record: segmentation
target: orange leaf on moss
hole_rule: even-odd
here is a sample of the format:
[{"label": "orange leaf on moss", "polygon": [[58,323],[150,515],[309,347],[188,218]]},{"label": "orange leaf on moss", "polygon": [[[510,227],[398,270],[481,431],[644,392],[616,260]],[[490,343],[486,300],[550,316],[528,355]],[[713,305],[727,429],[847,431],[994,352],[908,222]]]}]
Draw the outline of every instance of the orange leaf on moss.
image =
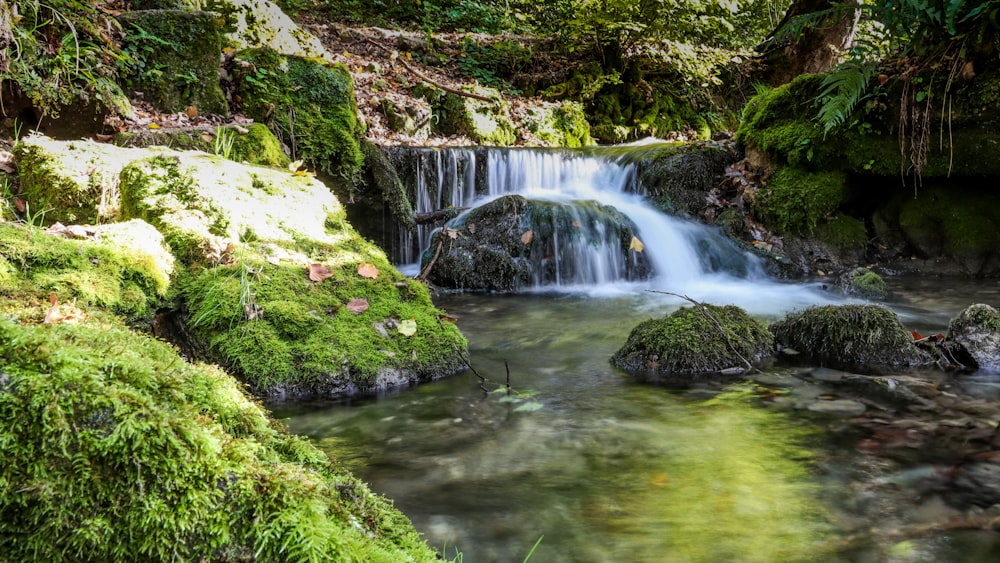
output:
[{"label": "orange leaf on moss", "polygon": [[379,275],[379,270],[375,265],[368,263],[360,263],[357,271],[360,276],[370,279],[377,279]]}]

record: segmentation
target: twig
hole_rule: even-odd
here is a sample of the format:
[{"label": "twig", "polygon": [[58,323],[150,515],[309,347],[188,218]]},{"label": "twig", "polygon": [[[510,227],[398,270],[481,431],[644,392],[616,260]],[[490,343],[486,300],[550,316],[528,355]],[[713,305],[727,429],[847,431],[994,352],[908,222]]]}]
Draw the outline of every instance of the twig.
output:
[{"label": "twig", "polygon": [[485,387],[485,383],[489,380],[483,376],[473,367],[468,359],[456,348],[459,357],[463,362],[480,380],[480,387],[484,392],[488,394],[489,390]]},{"label": "twig", "polygon": [[[399,57],[395,58],[405,69],[424,81],[449,93],[461,96],[475,99],[491,103],[498,103],[499,100],[485,96],[452,88],[435,81],[409,65],[406,61]],[[365,38],[369,43],[391,54],[392,50],[384,46],[369,38]]]},{"label": "twig", "polygon": [[436,261],[440,255],[445,240],[438,234],[438,244],[434,255],[431,260],[415,279],[419,281],[426,281],[429,274]]},{"label": "twig", "polygon": [[759,373],[764,373],[752,365],[737,349],[730,339],[725,330],[713,315],[707,309],[703,304],[687,296],[667,291],[651,290],[647,290],[648,292],[665,294],[681,298],[695,305],[704,316],[713,323],[723,337],[727,345],[730,349],[746,366],[745,371],[755,371]]},{"label": "twig", "polygon": [[507,360],[504,360],[504,362],[506,373],[506,394],[509,395],[511,394],[510,373],[509,366]]}]

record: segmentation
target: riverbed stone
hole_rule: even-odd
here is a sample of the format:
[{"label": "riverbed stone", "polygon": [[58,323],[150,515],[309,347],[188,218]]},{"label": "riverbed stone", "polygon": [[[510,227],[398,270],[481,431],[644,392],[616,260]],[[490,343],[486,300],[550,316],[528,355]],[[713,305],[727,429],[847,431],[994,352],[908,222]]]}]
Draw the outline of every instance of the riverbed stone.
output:
[{"label": "riverbed stone", "polygon": [[833,400],[821,400],[810,404],[807,408],[808,411],[824,414],[843,417],[847,417],[856,416],[864,413],[867,409],[863,402],[847,399],[835,399]]},{"label": "riverbed stone", "polygon": [[811,307],[800,312],[790,314],[770,327],[780,345],[794,348],[802,354],[797,359],[818,362],[821,366],[859,373],[877,373],[933,363],[930,358],[913,344],[911,334],[901,323],[895,313],[881,306],[852,304]]},{"label": "riverbed stone", "polygon": [[871,300],[884,300],[888,294],[888,286],[882,277],[868,268],[858,267],[842,274],[838,279],[837,285],[845,295],[854,296]]},{"label": "riverbed stone", "polygon": [[948,337],[962,346],[976,366],[980,369],[992,371],[1000,371],[1000,311],[987,304],[974,304],[962,311],[949,325]]},{"label": "riverbed stone", "polygon": [[651,319],[641,323],[632,330],[625,344],[612,357],[611,361],[616,367],[632,373],[674,376],[686,376],[727,371],[732,368],[749,369],[747,362],[758,364],[773,355],[774,343],[773,337],[762,323],[738,307],[704,304],[694,307],[685,307],[658,319]]},{"label": "riverbed stone", "polygon": [[[576,275],[588,277],[596,266],[586,262],[594,247],[602,247],[617,258],[614,265],[619,271],[620,279],[633,280],[643,279],[651,273],[649,262],[635,244],[637,228],[630,219],[614,208],[594,201],[580,201],[563,204],[511,195],[497,198],[450,221],[431,237],[431,244],[422,257],[422,267],[428,271],[427,279],[438,286],[460,289],[509,292],[534,285],[572,282]],[[601,280],[589,279],[590,284]]]}]

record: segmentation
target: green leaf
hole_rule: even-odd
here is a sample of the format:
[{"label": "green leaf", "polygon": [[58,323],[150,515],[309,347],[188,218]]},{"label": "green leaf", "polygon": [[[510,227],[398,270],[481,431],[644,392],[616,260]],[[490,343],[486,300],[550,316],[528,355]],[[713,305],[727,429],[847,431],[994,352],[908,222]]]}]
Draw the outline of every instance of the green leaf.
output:
[{"label": "green leaf", "polygon": [[536,411],[543,408],[543,404],[537,401],[532,400],[524,403],[514,409],[513,412],[531,412]]}]

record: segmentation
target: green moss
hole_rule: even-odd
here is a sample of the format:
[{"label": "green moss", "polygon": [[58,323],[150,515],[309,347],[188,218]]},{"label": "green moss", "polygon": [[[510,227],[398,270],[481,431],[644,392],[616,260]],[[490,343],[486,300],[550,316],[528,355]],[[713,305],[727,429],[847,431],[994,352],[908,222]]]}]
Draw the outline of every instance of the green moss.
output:
[{"label": "green moss", "polygon": [[822,130],[813,119],[815,112],[812,102],[823,80],[823,75],[803,75],[789,83],[767,91],[753,98],[744,109],[743,118],[736,135],[736,141],[777,156],[788,164],[802,164],[814,159],[816,142],[823,138]]},{"label": "green moss", "polygon": [[222,42],[218,17],[214,13],[183,10],[150,10],[127,12],[119,16],[124,28],[123,47],[137,62],[126,79],[133,89],[144,92],[146,100],[166,112],[178,112],[193,104],[204,114],[228,114],[228,107],[219,83]]},{"label": "green moss", "polygon": [[612,363],[622,369],[634,372],[654,371],[662,374],[685,375],[716,372],[733,367],[746,367],[740,356],[751,362],[757,362],[771,355],[773,348],[773,338],[763,323],[751,317],[739,307],[704,305],[707,314],[699,308],[682,308],[662,318],[646,320],[632,330],[624,346],[613,355]]},{"label": "green moss", "polygon": [[475,144],[491,146],[509,146],[517,143],[517,131],[510,117],[507,104],[502,102],[498,91],[484,86],[468,86],[464,88],[471,93],[495,99],[497,101],[489,102],[449,93],[435,93],[425,94],[437,119],[432,122],[432,127],[436,133],[447,135],[463,135],[469,137]]},{"label": "green moss", "polygon": [[[303,240],[313,260],[331,266],[334,276],[320,283],[311,281],[304,265],[277,265],[252,261],[206,270],[181,285],[191,315],[190,322],[200,339],[204,341],[256,391],[267,394],[279,390],[320,394],[372,389],[442,374],[455,367],[456,355],[466,344],[455,325],[439,320],[441,312],[433,307],[426,286],[401,277],[381,255],[373,252],[368,243],[357,238],[335,245]],[[369,279],[358,275],[358,262],[342,263],[344,255],[363,254],[380,272],[377,279]],[[417,324],[417,333],[409,337],[397,332],[399,322],[412,318]],[[369,309],[357,314],[345,307],[353,299],[365,299]],[[262,315],[248,321],[246,305],[252,298]],[[397,372],[403,380],[397,382],[390,372]]]},{"label": "green moss", "polygon": [[994,308],[985,304],[975,304],[968,307],[964,310],[956,317],[949,322],[949,335],[957,333],[978,332],[990,332],[1000,334],[1000,313]]},{"label": "green moss", "polygon": [[237,133],[234,137],[230,159],[239,162],[247,162],[251,164],[278,167],[286,167],[291,161],[282,149],[280,142],[270,130],[263,123],[254,123],[247,128],[246,133]]},{"label": "green moss", "polygon": [[815,228],[814,234],[818,240],[825,242],[842,251],[859,250],[864,249],[868,241],[868,235],[863,221],[838,212],[828,220],[820,222]]},{"label": "green moss", "polygon": [[[8,290],[0,299],[2,309],[9,315],[39,321],[48,308],[48,295],[55,294],[60,303],[77,308],[100,307],[124,316],[130,322],[148,322],[157,306],[166,297],[172,264],[127,244],[92,240],[70,240],[45,233],[37,228],[0,222],[0,256],[3,260],[3,286]],[[150,243],[160,246],[154,238]]]},{"label": "green moss", "polygon": [[360,145],[365,156],[365,169],[370,182],[370,186],[378,190],[379,198],[388,208],[392,214],[394,220],[405,229],[414,229],[416,225],[414,216],[414,212],[404,185],[393,165],[378,146],[364,139]]},{"label": "green moss", "polygon": [[98,203],[107,191],[106,186],[101,182],[102,174],[96,173],[85,176],[86,179],[74,178],[62,171],[60,158],[54,157],[43,145],[31,143],[17,143],[14,150],[19,166],[20,195],[28,204],[27,213],[48,223],[61,222],[68,224],[81,223],[96,223],[100,217]]},{"label": "green moss", "polygon": [[590,126],[584,113],[582,104],[571,102],[565,102],[554,106],[542,106],[534,109],[525,119],[526,126],[532,133],[547,145],[573,148],[577,148],[594,144],[590,134]]},{"label": "green moss", "polygon": [[888,286],[882,277],[867,268],[857,268],[847,273],[842,284],[845,293],[849,295],[855,295],[867,299],[883,300],[887,297],[889,290]]},{"label": "green moss", "polygon": [[801,353],[803,357],[832,368],[869,373],[916,366],[927,362],[913,344],[910,332],[901,324],[896,314],[883,307],[872,305],[832,305],[810,308],[790,315],[770,327],[778,342]]},{"label": "green moss", "polygon": [[281,432],[260,406],[245,398],[239,384],[215,368],[186,363],[170,346],[112,325],[89,326],[61,324],[42,327],[23,326],[3,318],[0,322],[0,453],[6,461],[0,468],[0,551],[13,560],[59,560],[67,557],[91,560],[227,560],[432,561],[436,558],[402,514],[304,440]]},{"label": "green moss", "polygon": [[757,191],[754,203],[755,212],[769,228],[782,232],[807,235],[812,234],[818,224],[835,211],[845,198],[844,174],[837,171],[809,172],[794,167],[782,167],[771,177],[766,186]]},{"label": "green moss", "polygon": [[353,82],[347,69],[342,64],[332,65],[321,60],[282,56],[270,49],[255,49],[240,52],[236,59],[236,74],[246,113],[259,122],[272,122],[281,141],[295,149],[297,157],[305,158],[312,167],[334,175],[354,186],[359,182],[363,158],[359,143],[363,135],[363,125],[358,121]]}]

